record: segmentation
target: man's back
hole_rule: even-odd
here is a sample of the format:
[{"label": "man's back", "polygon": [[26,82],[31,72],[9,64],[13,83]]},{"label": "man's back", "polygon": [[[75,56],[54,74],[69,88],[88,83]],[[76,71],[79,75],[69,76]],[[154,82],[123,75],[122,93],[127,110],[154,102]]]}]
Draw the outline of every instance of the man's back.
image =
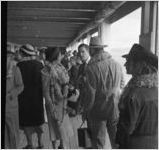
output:
[{"label": "man's back", "polygon": [[[109,106],[105,106],[108,105],[110,106],[112,103],[112,107],[114,107],[114,98],[116,98],[118,94],[119,95],[118,91],[120,88],[121,81],[122,77],[122,71],[121,67],[118,63],[114,61],[108,53],[104,52],[102,52],[93,57],[89,64],[87,68],[87,77],[89,84],[90,82],[91,87],[95,89],[96,91],[95,97],[94,104],[91,110],[91,116],[98,118],[104,118],[106,115],[105,109]],[[113,100],[111,100],[108,104],[108,98],[113,95]]]}]

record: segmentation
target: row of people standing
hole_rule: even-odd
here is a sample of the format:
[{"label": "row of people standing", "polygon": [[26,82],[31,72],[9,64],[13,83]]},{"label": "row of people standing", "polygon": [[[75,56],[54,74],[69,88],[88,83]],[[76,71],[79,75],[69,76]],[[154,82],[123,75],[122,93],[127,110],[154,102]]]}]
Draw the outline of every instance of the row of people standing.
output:
[{"label": "row of people standing", "polygon": [[[12,100],[11,98],[7,99],[6,100],[6,111],[11,111],[13,107],[12,105],[9,109],[7,106],[11,104],[12,103],[17,105],[14,108],[16,109],[16,114],[13,118],[9,120],[5,119],[5,125],[6,129],[4,134],[9,136],[5,138],[5,147],[8,148],[18,148],[19,140],[19,129],[23,130],[27,140],[28,145],[24,148],[32,148],[33,144],[32,135],[33,133],[37,133],[38,141],[38,148],[43,147],[42,138],[43,129],[42,131],[42,125],[44,122],[44,115],[43,102],[42,87],[41,74],[41,70],[43,66],[40,62],[36,60],[36,53],[31,45],[27,44],[20,47],[20,55],[21,61],[16,63],[15,62],[13,58],[14,56],[13,51],[12,54],[12,59],[10,62],[9,59],[10,58],[8,55],[11,51],[7,52],[7,64],[10,63],[15,65],[13,66],[19,70],[19,74],[12,77],[13,83],[11,83],[7,84],[7,92],[6,95],[7,95],[12,92],[12,93],[12,94],[17,98]],[[15,89],[16,90],[19,83],[21,85],[21,89],[19,93],[13,93]],[[12,126],[13,124],[17,124],[13,127],[17,129],[16,130],[12,130]],[[15,85],[10,89],[8,89],[11,85]],[[7,65],[7,70],[8,70],[8,66]],[[9,80],[7,77],[7,81]],[[15,82],[16,80],[17,78],[17,82]],[[6,117],[7,117],[7,113],[6,113]],[[11,113],[10,116],[12,116]]]},{"label": "row of people standing", "polygon": [[[18,148],[18,144],[19,138],[18,139],[19,131],[19,127],[23,130],[27,140],[27,145],[23,148],[35,148],[32,137],[33,133],[36,133],[38,138],[38,148],[44,148],[44,142],[42,137],[43,131],[44,118],[43,97],[45,98],[45,104],[47,115],[50,138],[53,148],[70,148],[74,143],[70,143],[71,137],[73,137],[73,129],[69,119],[67,107],[67,99],[69,84],[69,78],[68,73],[64,67],[61,63],[64,55],[62,54],[60,49],[56,47],[47,47],[44,55],[44,51],[40,52],[42,59],[39,56],[37,60],[37,55],[34,47],[29,44],[27,44],[20,47],[20,51],[19,52],[20,56],[20,60],[15,66],[19,72],[18,76],[16,75],[17,82],[14,82],[15,86],[9,89],[10,83],[7,84],[7,96],[10,92],[10,89],[15,90],[13,89],[19,88],[18,85],[21,86],[18,92],[15,96],[17,100],[13,101],[10,99],[6,101],[6,112],[12,109],[7,106],[12,102],[17,103],[16,108],[16,120],[14,117],[7,119],[7,117],[11,115],[6,113],[6,134],[4,134],[9,136],[5,138],[6,143],[5,146],[7,148]],[[10,54],[14,55],[10,51],[7,56],[7,62],[9,62]],[[14,129],[12,134],[11,130],[14,122],[15,124],[16,133]],[[10,68],[9,65],[7,65],[7,68]],[[13,58],[11,63],[12,65]],[[12,145],[10,144],[15,143]]]},{"label": "row of people standing", "polygon": [[88,124],[88,128],[91,132],[92,148],[108,148],[104,146],[107,144],[106,135],[107,134],[106,130],[107,128],[112,148],[124,148],[128,149],[132,148],[137,149],[158,148],[158,91],[157,93],[158,85],[158,57],[150,51],[138,44],[134,44],[129,53],[129,54],[123,56],[126,60],[125,66],[128,74],[132,74],[132,77],[123,91],[120,96],[120,90],[122,83],[122,74],[120,65],[117,64],[107,52],[104,52],[104,47],[107,45],[104,45],[99,37],[91,38],[89,47],[90,51],[91,59],[88,64],[85,71],[85,84],[86,92],[84,102],[83,120],[87,120]]},{"label": "row of people standing", "polygon": [[83,110],[83,120],[87,120],[88,128],[91,132],[92,146],[94,148],[117,148],[115,142],[116,128],[118,117],[119,112],[117,106],[121,90],[124,86],[124,81],[122,69],[120,65],[114,60],[110,54],[104,51],[104,47],[107,45],[103,45],[99,37],[95,37],[91,38],[90,45],[81,44],[79,47],[79,52],[83,61],[85,62],[81,67],[82,72],[81,76],[84,81],[84,86],[80,86],[82,90],[79,90],[83,93],[81,96],[81,103]]},{"label": "row of people standing", "polygon": [[[148,51],[138,44],[135,44],[130,51],[129,55],[124,56],[127,61],[125,65],[128,74],[132,74],[132,78],[120,96],[121,90],[124,86],[122,68],[117,62],[113,60],[110,54],[104,51],[104,46],[99,37],[92,37],[90,43],[90,45],[82,44],[78,47],[79,54],[83,63],[79,68],[78,74],[76,76],[76,80],[73,81],[75,88],[79,89],[80,93],[78,104],[77,113],[82,113],[83,121],[87,119],[88,128],[91,132],[92,148],[108,148],[106,146],[110,138],[111,148],[138,148],[157,148],[157,131],[158,121],[157,116],[158,112],[157,101],[157,83],[158,59],[155,55]],[[25,45],[20,48],[23,57],[23,61],[19,62],[17,66],[22,66],[22,71],[20,70],[23,78],[19,82],[20,87],[17,91],[17,96],[23,89],[23,91],[19,96],[19,101],[24,102],[23,99],[26,91],[26,87],[29,83],[34,85],[41,93],[36,95],[41,97],[42,93],[45,98],[50,137],[52,142],[53,148],[65,148],[70,148],[69,142],[74,133],[69,119],[67,103],[69,90],[69,74],[61,63],[63,56],[58,47],[48,47],[45,52],[46,59],[44,66],[34,58],[35,52],[33,48],[29,45]],[[32,133],[37,132],[38,138],[39,148],[43,148],[43,142],[41,136],[43,132],[41,126],[44,122],[44,117],[42,113],[37,113],[36,106],[40,107],[38,112],[43,112],[43,104],[42,100],[38,98],[41,102],[36,105],[30,106],[25,110],[23,105],[27,105],[29,101],[35,105],[36,101],[33,97],[36,92],[27,88],[31,92],[30,97],[26,96],[28,100],[24,103],[18,105],[24,109],[19,111],[20,125],[27,137],[28,145],[24,148],[33,148],[32,138],[31,140]],[[24,91],[22,81],[25,76],[32,78],[24,82]],[[26,71],[27,64],[33,64],[29,72]],[[30,120],[32,116],[37,117],[37,120]],[[22,116],[27,114],[27,118],[23,118]],[[38,72],[37,77],[35,72]],[[12,92],[9,91],[8,94]]]}]

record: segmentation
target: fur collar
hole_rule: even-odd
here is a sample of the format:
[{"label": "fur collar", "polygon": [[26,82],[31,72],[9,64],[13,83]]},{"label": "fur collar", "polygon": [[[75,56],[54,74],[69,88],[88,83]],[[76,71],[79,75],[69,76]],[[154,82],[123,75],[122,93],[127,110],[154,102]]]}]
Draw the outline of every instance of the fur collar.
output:
[{"label": "fur collar", "polygon": [[128,87],[146,87],[147,88],[158,87],[158,73],[155,73],[151,74],[137,76],[132,78],[128,84]]},{"label": "fur collar", "polygon": [[132,88],[134,88],[139,87],[139,88],[143,87],[147,88],[158,87],[158,73],[153,73],[155,74],[142,75],[135,77],[132,78],[124,89],[124,90],[121,96],[119,103],[119,108],[120,110],[125,108],[125,101],[128,99],[124,98],[129,95],[130,95],[131,91],[132,93]]}]

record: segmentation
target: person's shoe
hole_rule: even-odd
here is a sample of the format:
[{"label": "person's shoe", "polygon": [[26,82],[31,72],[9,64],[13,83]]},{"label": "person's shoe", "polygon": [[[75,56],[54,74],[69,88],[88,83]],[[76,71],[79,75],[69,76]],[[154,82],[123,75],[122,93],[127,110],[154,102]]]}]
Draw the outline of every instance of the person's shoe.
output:
[{"label": "person's shoe", "polygon": [[60,145],[58,148],[59,149],[64,149],[64,147]]},{"label": "person's shoe", "polygon": [[38,149],[44,149],[44,145],[40,145],[42,146],[35,147]]},{"label": "person's shoe", "polygon": [[35,148],[31,145],[26,145],[26,146],[22,148],[24,149],[33,149]]}]

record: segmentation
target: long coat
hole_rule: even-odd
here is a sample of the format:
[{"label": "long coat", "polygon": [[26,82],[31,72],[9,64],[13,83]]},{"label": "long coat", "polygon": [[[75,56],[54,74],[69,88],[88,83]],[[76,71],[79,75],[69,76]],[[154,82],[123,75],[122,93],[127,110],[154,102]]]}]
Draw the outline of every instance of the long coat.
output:
[{"label": "long coat", "polygon": [[158,131],[158,81],[157,74],[151,74],[147,75],[142,75],[131,79],[125,89],[120,99],[119,105],[120,115],[118,124],[117,129],[116,141],[120,146],[120,148],[133,149],[157,149],[158,147],[158,139],[157,137]]},{"label": "long coat", "polygon": [[5,118],[5,148],[14,148],[14,149],[18,148],[19,140],[19,122],[18,105],[18,95],[22,92],[23,88],[24,88],[22,79],[20,71],[18,67],[14,65],[13,65],[11,69],[11,74],[7,76],[6,83],[6,101]]},{"label": "long coat", "polygon": [[20,125],[21,127],[34,126],[42,125],[44,122],[44,116],[43,101],[42,86],[41,75],[41,71],[43,67],[42,63],[36,60],[28,60],[20,62],[19,61],[18,65],[22,74],[22,78],[24,83],[24,90],[19,96],[19,117]]},{"label": "long coat", "polygon": [[51,141],[62,139],[64,148],[70,148],[70,143],[69,139],[72,135],[73,137],[73,130],[66,110],[67,102],[66,95],[67,97],[67,85],[66,85],[69,81],[69,77],[67,72],[63,65],[62,64],[55,61],[52,64],[48,62],[46,62],[46,65],[42,71],[43,91],[46,102],[46,109],[48,120],[48,124],[49,128],[50,136]]},{"label": "long coat", "polygon": [[120,93],[120,89],[122,82],[123,78],[122,77],[122,70],[120,65],[114,60],[112,58],[107,52],[99,52],[99,53],[93,56],[89,62],[86,69],[86,87],[87,91],[85,100],[84,109],[88,117],[88,126],[91,130],[92,138],[93,148],[109,148],[111,147],[106,147],[107,143],[109,143],[107,136],[106,138],[107,133],[106,129],[107,127],[108,131],[112,148],[116,147],[115,143],[116,125],[118,117],[118,111],[117,106],[119,98]]},{"label": "long coat", "polygon": [[106,120],[110,117],[115,117],[114,119],[118,117],[118,111],[116,108],[119,98],[119,93],[121,86],[123,78],[123,75],[121,67],[115,60],[113,60],[109,53],[105,52],[101,52],[93,57],[92,58],[88,64],[86,70],[86,75],[87,81],[88,81],[86,85],[88,86],[87,91],[87,98],[86,103],[87,103],[85,107],[89,112],[89,116],[92,118],[102,120]]}]

